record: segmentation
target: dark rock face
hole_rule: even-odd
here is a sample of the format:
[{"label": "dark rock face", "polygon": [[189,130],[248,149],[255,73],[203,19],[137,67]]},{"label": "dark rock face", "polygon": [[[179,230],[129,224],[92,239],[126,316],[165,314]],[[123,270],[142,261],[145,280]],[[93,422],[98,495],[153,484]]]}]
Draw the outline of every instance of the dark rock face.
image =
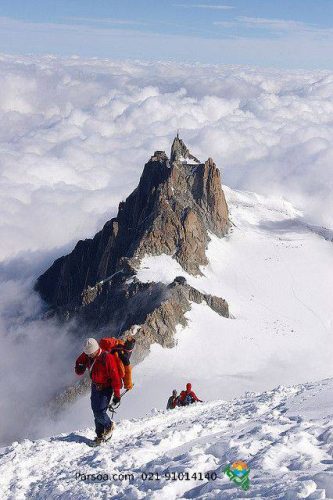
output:
[{"label": "dark rock face", "polygon": [[[225,235],[229,227],[227,206],[221,184],[220,174],[213,160],[209,159],[204,163],[200,163],[188,150],[182,140],[177,136],[173,142],[170,162],[164,151],[156,151],[145,166],[138,186],[126,200],[120,203],[117,217],[107,222],[99,233],[92,239],[80,240],[69,255],[60,258],[37,280],[36,289],[54,311],[82,312],[82,291],[124,267],[135,268],[145,254],[157,255],[165,253],[173,256],[188,273],[200,274],[199,266],[208,264],[205,252],[209,238],[208,231],[220,236]],[[101,306],[101,299],[93,307]]]},{"label": "dark rock face", "polygon": [[185,144],[179,137],[178,132],[177,135],[174,140],[171,149],[170,160],[172,164],[175,161],[183,161],[181,160],[189,161],[189,163],[195,163],[199,164],[200,162],[197,158],[192,155],[189,150]]}]

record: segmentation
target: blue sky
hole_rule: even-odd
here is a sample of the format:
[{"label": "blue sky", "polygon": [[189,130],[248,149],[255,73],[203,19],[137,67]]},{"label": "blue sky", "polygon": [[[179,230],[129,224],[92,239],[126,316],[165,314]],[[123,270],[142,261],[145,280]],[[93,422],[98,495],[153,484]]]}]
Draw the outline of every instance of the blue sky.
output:
[{"label": "blue sky", "polygon": [[74,55],[120,59],[141,59],[154,60],[158,59],[190,62],[236,64],[296,68],[333,68],[333,0],[232,0],[228,1],[198,0],[27,0],[0,0],[0,51],[4,53],[25,54],[55,54],[65,56]]}]

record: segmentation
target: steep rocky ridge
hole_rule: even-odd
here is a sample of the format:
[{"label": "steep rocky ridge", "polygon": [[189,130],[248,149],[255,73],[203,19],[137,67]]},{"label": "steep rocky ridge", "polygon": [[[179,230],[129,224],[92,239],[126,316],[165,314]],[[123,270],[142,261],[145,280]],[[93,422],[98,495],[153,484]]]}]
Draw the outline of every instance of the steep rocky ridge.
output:
[{"label": "steep rocky ridge", "polygon": [[177,136],[172,145],[170,162],[164,151],[157,151],[145,165],[138,187],[130,194],[126,201],[120,203],[117,217],[110,220],[94,238],[79,241],[71,253],[56,260],[52,266],[37,280],[36,289],[52,309],[73,311],[81,306],[81,295],[83,290],[110,275],[127,264],[135,268],[145,254],[172,254],[186,271],[193,274],[200,274],[200,265],[208,264],[205,252],[209,238],[208,231],[220,236],[225,235],[229,227],[227,206],[221,184],[220,173],[212,159],[208,159],[205,163],[200,163],[188,151],[183,142]]}]

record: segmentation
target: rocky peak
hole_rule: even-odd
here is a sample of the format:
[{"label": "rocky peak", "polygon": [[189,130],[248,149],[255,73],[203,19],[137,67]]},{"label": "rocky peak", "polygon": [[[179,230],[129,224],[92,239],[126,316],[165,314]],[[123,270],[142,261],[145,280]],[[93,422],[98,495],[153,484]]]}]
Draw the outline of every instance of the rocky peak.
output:
[{"label": "rocky peak", "polygon": [[166,151],[155,151],[150,160],[150,161],[155,162],[155,161],[164,162],[168,160],[168,158],[165,152]]},{"label": "rocky peak", "polygon": [[170,158],[170,162],[173,163],[174,161],[178,161],[188,163],[186,162],[192,163],[190,162],[199,164],[200,162],[197,158],[192,155],[182,139],[179,138],[179,133],[177,133],[177,135],[174,139],[171,149]]},{"label": "rocky peak", "polygon": [[82,302],[83,291],[118,271],[122,272],[123,279],[117,278],[117,284],[113,281],[103,288],[102,297],[106,300],[96,301],[102,308],[103,312],[95,308],[84,320],[88,321],[96,315],[106,323],[110,320],[110,311],[115,314],[114,306],[109,304],[107,296],[117,304],[117,299],[123,304],[122,293],[129,293],[129,288],[124,281],[136,271],[144,254],[157,255],[165,253],[173,256],[188,273],[201,274],[200,266],[207,264],[206,250],[209,239],[209,231],[222,238],[229,229],[228,210],[221,184],[220,172],[211,158],[201,164],[189,151],[178,135],[173,142],[170,161],[164,151],[156,151],[145,166],[137,188],[120,204],[117,216],[106,223],[101,231],[91,239],[79,241],[71,253],[58,259],[37,281],[36,289],[55,312],[64,311],[71,316],[85,306]]},{"label": "rocky peak", "polygon": [[[229,227],[228,210],[221,184],[220,172],[211,158],[204,163],[200,163],[190,152],[182,140],[177,136],[173,142],[170,162],[164,159],[158,170],[163,181],[158,184],[156,191],[146,198],[146,204],[150,207],[148,212],[144,210],[142,220],[149,221],[132,257],[138,261],[145,254],[160,254],[165,253],[173,255],[186,271],[193,274],[200,274],[200,265],[207,265],[206,250],[209,239],[209,231],[220,237],[225,235]],[[156,166],[154,162],[146,164],[142,178],[154,176]]]}]

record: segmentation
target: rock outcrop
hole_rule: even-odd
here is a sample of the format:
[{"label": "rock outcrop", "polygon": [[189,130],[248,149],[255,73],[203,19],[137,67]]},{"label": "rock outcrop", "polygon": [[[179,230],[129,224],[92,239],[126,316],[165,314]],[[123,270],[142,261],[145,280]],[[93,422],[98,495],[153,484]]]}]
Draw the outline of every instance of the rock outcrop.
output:
[{"label": "rock outcrop", "polygon": [[[205,303],[220,316],[229,317],[229,309],[226,301],[218,297],[203,293],[186,283],[185,277],[177,277],[173,282],[165,287],[164,299],[161,302],[154,310],[147,315],[143,324],[137,326],[135,334],[137,342],[137,347],[134,353],[133,360],[134,364],[140,361],[146,356],[149,351],[150,347],[153,343],[158,343],[164,347],[171,348],[175,346],[175,334],[177,325],[181,325],[185,327],[187,324],[186,314],[191,308],[191,303]],[[123,333],[125,337],[133,332],[131,329]]]},{"label": "rock outcrop", "polygon": [[178,135],[173,142],[169,161],[165,152],[157,150],[145,166],[138,186],[126,200],[120,203],[117,217],[110,220],[94,238],[78,242],[74,249],[70,254],[60,258],[37,280],[36,289],[53,311],[62,312],[66,310],[69,314],[81,308],[83,290],[106,278],[125,266],[135,269],[145,254],[157,255],[165,253],[173,256],[187,272],[200,275],[200,266],[207,264],[206,249],[210,232],[222,237],[229,229],[228,210],[221,184],[220,172],[211,158],[201,164],[189,151]]}]

